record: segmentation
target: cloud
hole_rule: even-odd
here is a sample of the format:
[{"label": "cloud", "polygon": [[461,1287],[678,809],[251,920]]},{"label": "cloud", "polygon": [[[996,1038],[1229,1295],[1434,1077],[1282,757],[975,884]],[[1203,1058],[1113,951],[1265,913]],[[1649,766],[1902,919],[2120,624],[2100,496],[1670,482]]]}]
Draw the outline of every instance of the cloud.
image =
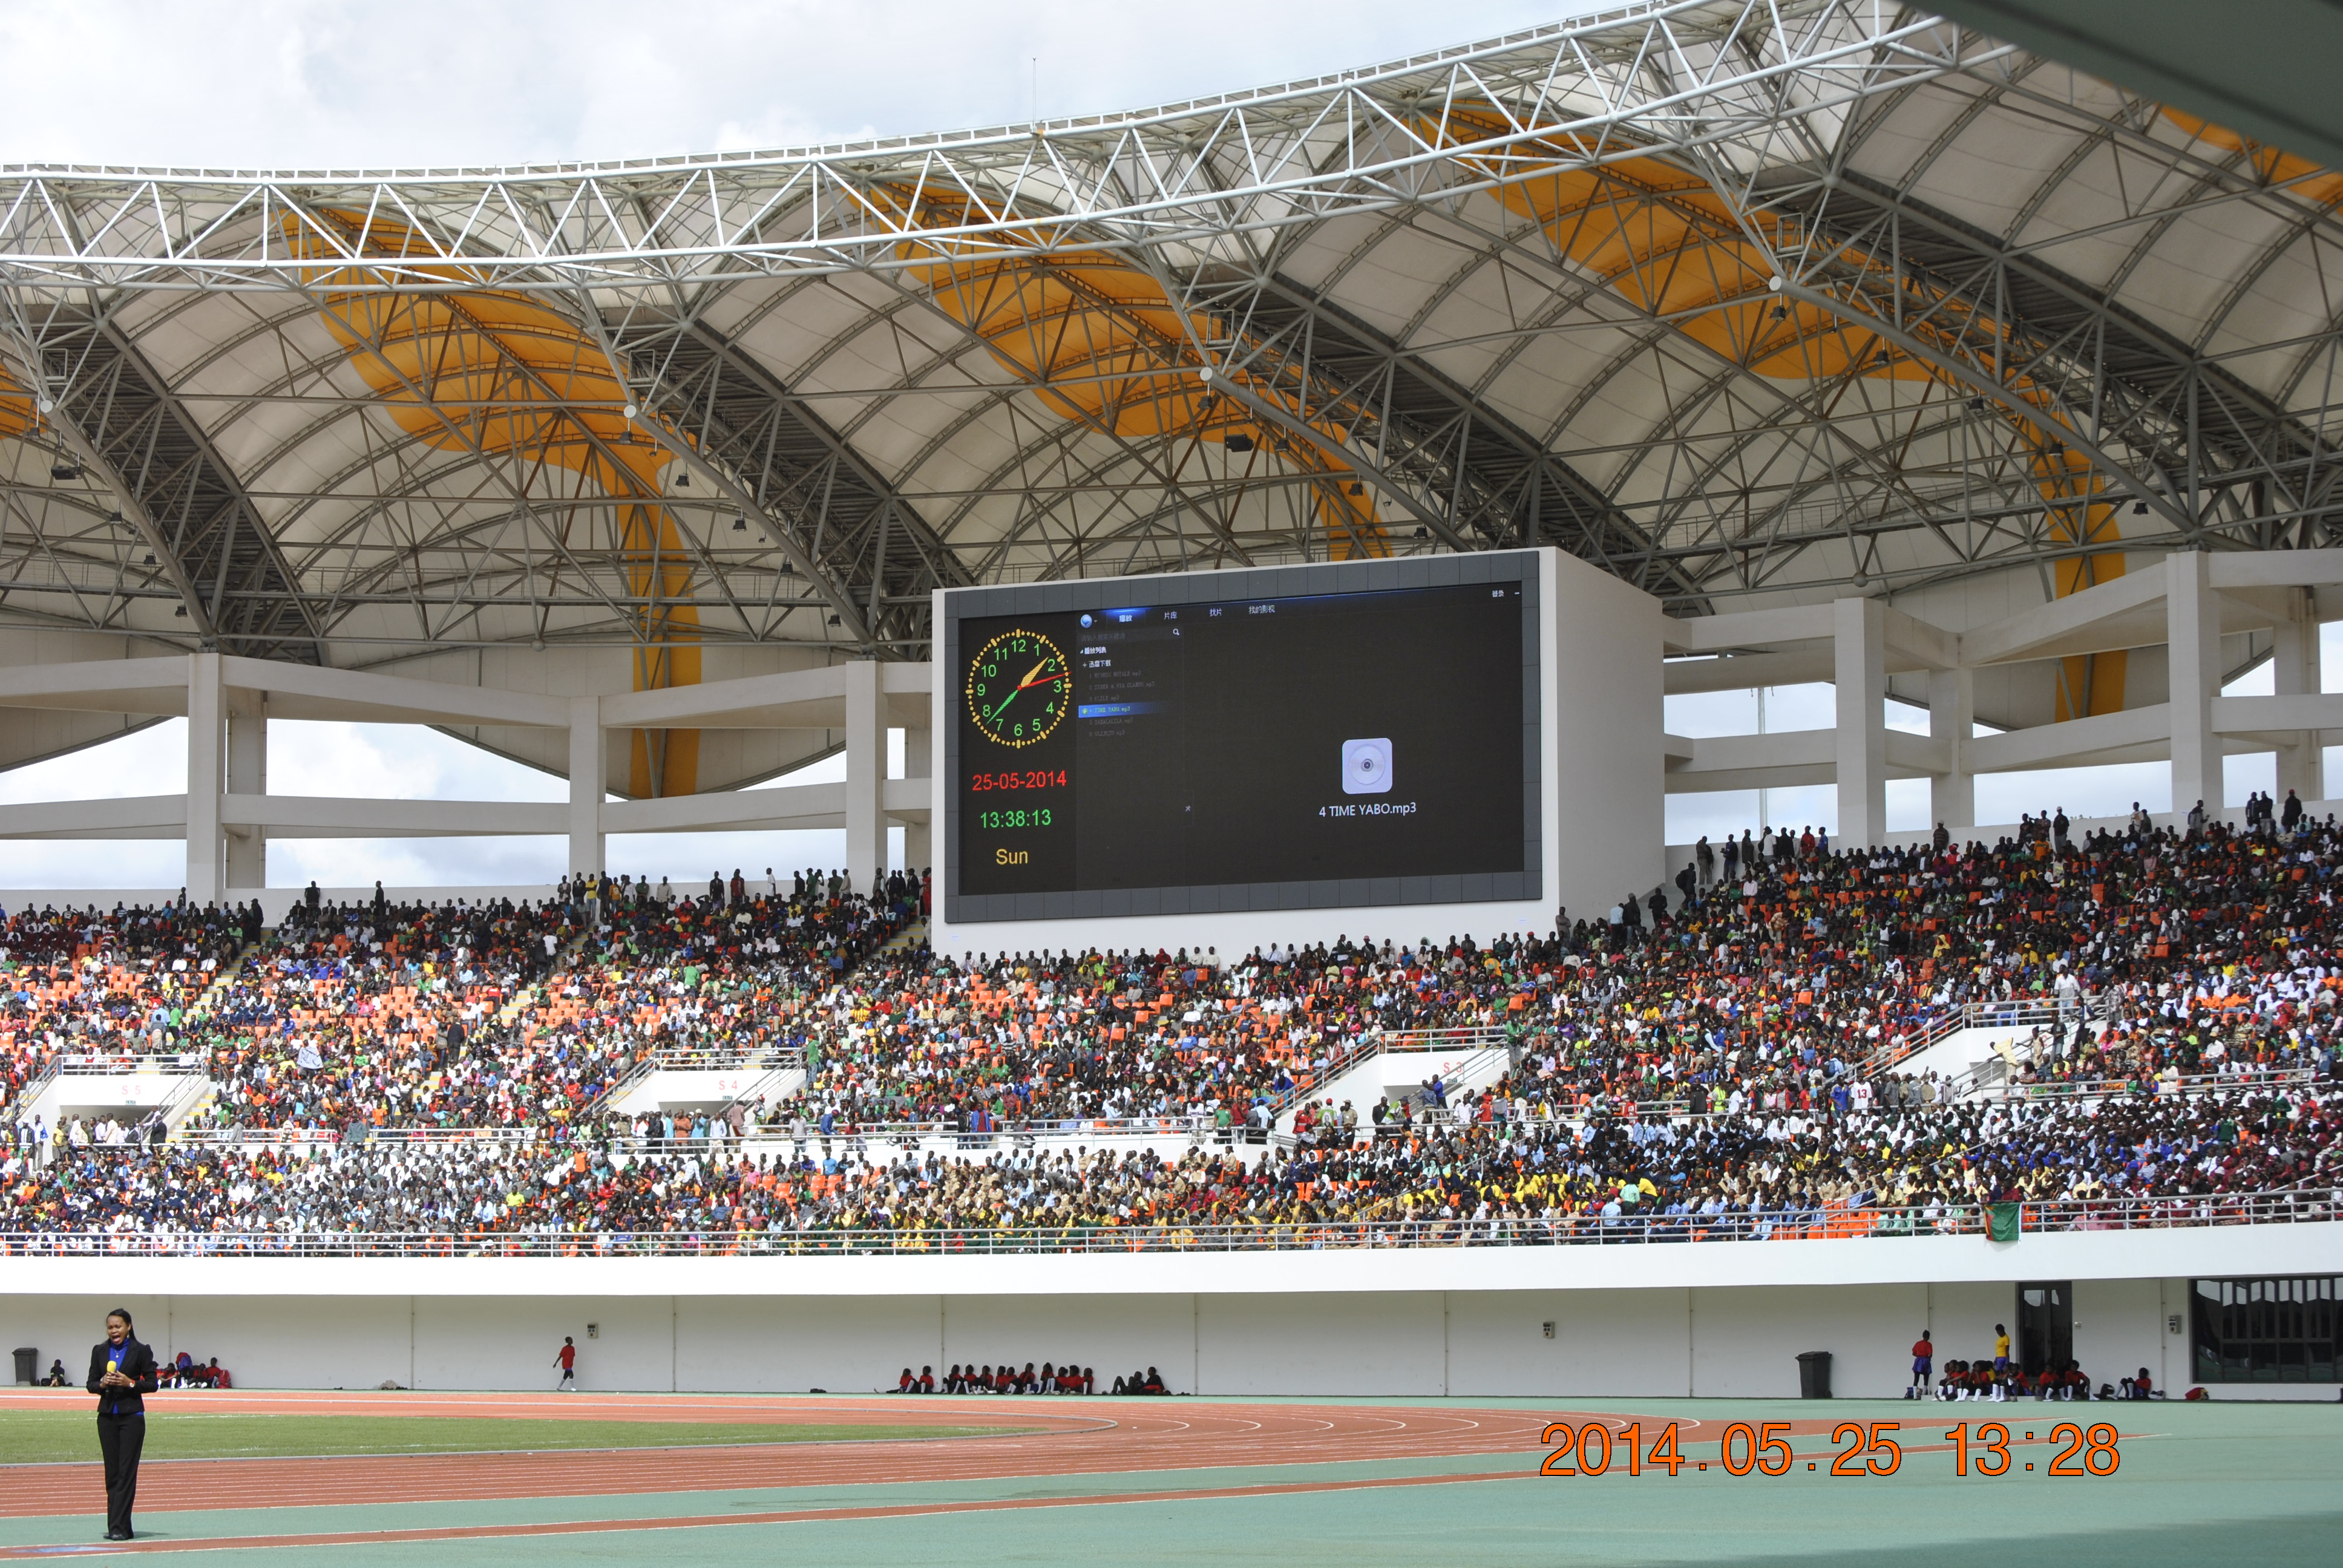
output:
[{"label": "cloud", "polygon": [[535,802],[558,802],[568,799],[566,781],[425,727],[271,719],[269,787],[272,794]]},{"label": "cloud", "polygon": [[1392,0],[1303,0],[1271,7],[1242,0],[1197,0],[1172,17],[1157,9],[1049,0],[1011,9],[910,0],[840,5],[808,0],[672,0],[655,8],[587,0],[559,5],[416,0],[393,7],[348,0],[218,0],[157,5],[136,0],[16,0],[0,5],[0,80],[11,109],[0,129],[0,159],[287,168],[511,163],[779,146],[1025,122],[1036,97],[1049,117],[1135,108],[1309,77],[1509,32],[1596,6],[1570,0],[1497,0],[1462,14]]},{"label": "cloud", "polygon": [[186,720],[172,718],[124,737],[44,761],[0,772],[0,804],[120,798],[182,792],[186,775]]}]

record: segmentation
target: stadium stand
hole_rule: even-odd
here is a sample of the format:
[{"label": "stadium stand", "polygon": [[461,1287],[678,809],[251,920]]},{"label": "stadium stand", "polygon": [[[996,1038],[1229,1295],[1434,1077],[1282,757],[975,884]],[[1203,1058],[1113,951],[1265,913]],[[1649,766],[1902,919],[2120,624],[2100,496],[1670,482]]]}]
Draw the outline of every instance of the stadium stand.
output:
[{"label": "stadium stand", "polygon": [[[2038,1226],[2331,1214],[2336,1171],[2334,890],[2343,832],[2257,820],[2247,830],[2137,831],[1889,849],[1762,855],[1645,927],[1574,920],[1549,935],[1255,952],[1223,968],[1185,954],[1028,955],[963,966],[889,942],[914,912],[912,884],[756,898],[301,910],[239,956],[236,919],[178,910],[19,913],[8,922],[9,1079],[19,1087],[76,1046],[135,1040],[205,1065],[216,1098],[177,1128],[16,1122],[1,1230],[26,1236],[379,1236],[384,1245],[791,1246],[809,1232],[895,1247],[933,1237],[1139,1234],[1237,1247],[1329,1225],[1383,1244],[1841,1235],[1976,1229],[1993,1202],[2027,1203]],[[712,1116],[595,1113],[612,1085],[646,1061],[800,1051],[812,1070],[801,1100]],[[1478,1030],[1503,1041],[1507,1065],[1492,1084],[1350,1113],[1312,1092],[1360,1055]],[[1969,1016],[2021,1020],[1995,1072],[1901,1071]],[[1104,1148],[1106,1134],[1139,1129],[1184,1133],[1185,1149]],[[916,1135],[941,1130],[969,1153],[921,1150]]]}]

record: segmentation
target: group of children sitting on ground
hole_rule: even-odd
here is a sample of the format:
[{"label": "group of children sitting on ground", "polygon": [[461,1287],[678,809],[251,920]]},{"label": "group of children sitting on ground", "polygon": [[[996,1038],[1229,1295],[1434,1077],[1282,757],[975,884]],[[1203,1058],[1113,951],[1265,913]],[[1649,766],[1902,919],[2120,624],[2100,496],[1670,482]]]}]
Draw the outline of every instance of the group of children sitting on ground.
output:
[{"label": "group of children sitting on ground", "polygon": [[[994,1367],[954,1364],[940,1381],[942,1393],[1095,1394],[1095,1376],[1091,1368],[1042,1363],[1038,1370],[1029,1362],[1021,1372],[1006,1363],[996,1372]],[[1115,1377],[1111,1391],[1115,1395],[1164,1395],[1170,1392],[1156,1369],[1151,1366],[1145,1372]],[[930,1394],[938,1392],[938,1381],[930,1366],[923,1366],[916,1376],[907,1366],[900,1376],[898,1392]]]},{"label": "group of children sitting on ground", "polygon": [[1984,1362],[1951,1361],[1946,1363],[1934,1394],[1940,1401],[1986,1399],[1996,1402],[2029,1395],[2037,1400],[2089,1400],[2092,1396],[2088,1379],[2074,1360],[2045,1367],[2031,1375],[2019,1367],[1998,1366]]},{"label": "group of children sitting on ground", "polygon": [[[954,1364],[942,1379],[943,1393],[1087,1394],[1096,1392],[1091,1370],[1069,1364],[1058,1366],[1044,1362],[1038,1370],[1029,1362],[1021,1372],[1006,1363],[1000,1367]],[[923,1366],[916,1377],[907,1366],[901,1374],[897,1392],[906,1393],[934,1393],[939,1383],[930,1367]]]},{"label": "group of children sitting on ground", "polygon": [[2031,1373],[2011,1358],[2011,1338],[2005,1325],[1995,1325],[1995,1353],[1991,1361],[1948,1360],[1931,1388],[1935,1352],[1929,1332],[1925,1331],[1913,1348],[1913,1376],[1904,1398],[1944,1402],[1975,1400],[1999,1402],[2029,1395],[2037,1401],[2144,1400],[2164,1398],[2146,1367],[2121,1380],[2120,1388],[2102,1383],[2095,1396],[2089,1380],[2074,1359],[2050,1363]]},{"label": "group of children sitting on ground", "polygon": [[174,1360],[164,1363],[158,1369],[158,1388],[194,1387],[226,1389],[234,1386],[229,1370],[221,1367],[216,1358],[211,1358],[207,1364],[198,1364],[188,1352],[182,1351]]},{"label": "group of children sitting on ground", "polygon": [[[214,1357],[206,1364],[198,1364],[189,1352],[182,1351],[175,1359],[159,1363],[156,1374],[158,1388],[206,1388],[227,1389],[233,1386],[231,1374]],[[75,1386],[66,1372],[61,1359],[53,1359],[52,1368],[41,1382],[45,1386],[63,1388]]]}]

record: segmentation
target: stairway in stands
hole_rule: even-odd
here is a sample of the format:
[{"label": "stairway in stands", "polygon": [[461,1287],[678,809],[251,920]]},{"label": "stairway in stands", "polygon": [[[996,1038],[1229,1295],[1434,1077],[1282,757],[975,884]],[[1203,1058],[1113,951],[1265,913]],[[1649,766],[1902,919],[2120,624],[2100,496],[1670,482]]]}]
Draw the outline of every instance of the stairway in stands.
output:
[{"label": "stairway in stands", "polygon": [[184,1014],[186,1025],[190,1027],[200,1018],[207,1016],[226,996],[235,981],[267,947],[267,939],[265,934],[261,939],[243,945],[232,960],[216,970],[211,981],[187,1006]]}]

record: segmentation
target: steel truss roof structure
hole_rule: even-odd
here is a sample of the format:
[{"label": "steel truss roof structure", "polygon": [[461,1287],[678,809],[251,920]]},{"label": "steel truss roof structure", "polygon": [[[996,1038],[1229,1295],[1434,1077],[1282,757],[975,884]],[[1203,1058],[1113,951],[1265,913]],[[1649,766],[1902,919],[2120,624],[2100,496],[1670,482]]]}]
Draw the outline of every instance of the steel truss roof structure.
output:
[{"label": "steel truss roof structure", "polygon": [[936,586],[1552,542],[1663,596],[1677,614],[1814,599],[1873,583],[1900,594],[2015,571],[2035,598],[2097,581],[2132,552],[2338,543],[2338,372],[2343,372],[2343,178],[1923,12],[1855,0],[1691,0],[1624,11],[1376,68],[1138,113],[792,152],[526,168],[291,173],[13,166],[0,180],[0,627],[92,628],[259,657],[359,666],[458,647],[776,645],[922,657]]}]

